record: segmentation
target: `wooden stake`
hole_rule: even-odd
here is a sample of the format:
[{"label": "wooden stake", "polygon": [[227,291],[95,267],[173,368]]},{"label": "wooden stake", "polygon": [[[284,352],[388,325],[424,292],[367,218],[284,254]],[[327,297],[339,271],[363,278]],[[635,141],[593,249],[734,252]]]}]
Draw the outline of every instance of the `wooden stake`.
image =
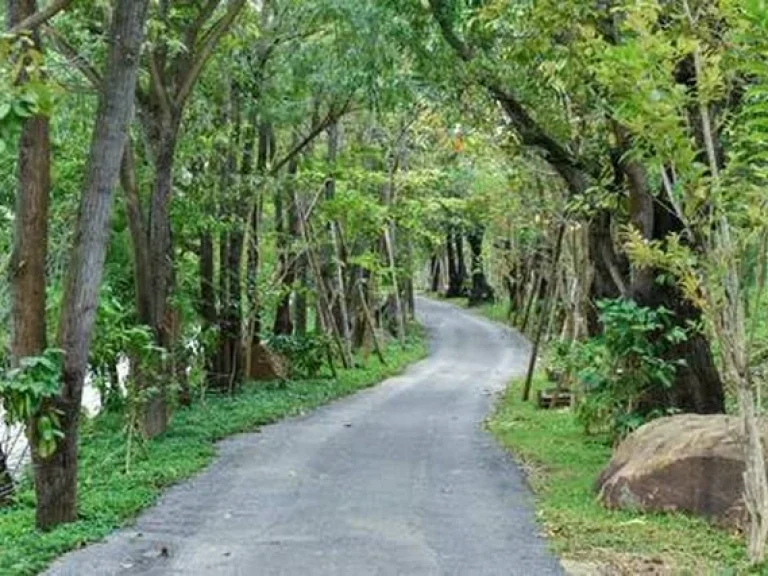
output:
[{"label": "wooden stake", "polygon": [[380,361],[383,365],[387,364],[377,337],[375,323],[369,308],[366,302],[365,294],[361,284],[357,284],[361,305],[366,321],[370,328],[375,351]]},{"label": "wooden stake", "polygon": [[[544,327],[546,322],[551,296],[548,296],[544,302],[543,307],[537,327],[523,391],[523,401],[527,402],[529,399],[532,380],[536,365],[538,351]],[[550,291],[556,278],[566,224],[564,218],[559,225],[557,233],[555,248],[549,278]]]}]

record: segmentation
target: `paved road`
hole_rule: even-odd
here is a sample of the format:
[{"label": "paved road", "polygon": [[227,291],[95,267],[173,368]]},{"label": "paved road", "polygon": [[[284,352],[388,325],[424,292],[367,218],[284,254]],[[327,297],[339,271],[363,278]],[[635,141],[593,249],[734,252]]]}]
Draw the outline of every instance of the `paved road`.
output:
[{"label": "paved road", "polygon": [[218,461],[201,475],[170,490],[157,505],[143,514],[132,528],[117,533],[106,542],[69,554],[53,566],[49,574],[72,576],[89,575],[365,576],[426,575],[491,576],[561,574],[561,568],[537,533],[529,493],[520,472],[481,426],[491,406],[492,396],[513,375],[523,372],[529,346],[518,336],[446,304],[420,300],[421,318],[432,334],[431,357],[381,385],[307,415],[264,428],[261,433],[243,435],[221,442]]}]

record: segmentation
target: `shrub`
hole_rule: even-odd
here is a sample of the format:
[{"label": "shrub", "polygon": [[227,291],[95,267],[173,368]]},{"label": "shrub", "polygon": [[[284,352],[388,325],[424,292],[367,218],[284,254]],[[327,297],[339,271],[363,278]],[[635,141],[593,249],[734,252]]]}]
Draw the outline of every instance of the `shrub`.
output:
[{"label": "shrub", "polygon": [[316,378],[328,355],[330,343],[329,339],[326,335],[313,333],[305,335],[274,335],[267,341],[270,348],[288,358],[290,367],[290,377],[303,379]]},{"label": "shrub", "polygon": [[584,396],[577,406],[576,415],[588,433],[607,430],[616,442],[651,419],[673,412],[674,408],[659,408],[658,398],[664,398],[673,385],[677,368],[683,364],[683,360],[668,360],[667,354],[671,347],[688,339],[686,331],[674,323],[674,313],[662,307],[656,308],[643,307],[628,298],[598,301],[603,332],[599,337],[582,343],[575,343],[559,361],[578,379]]}]

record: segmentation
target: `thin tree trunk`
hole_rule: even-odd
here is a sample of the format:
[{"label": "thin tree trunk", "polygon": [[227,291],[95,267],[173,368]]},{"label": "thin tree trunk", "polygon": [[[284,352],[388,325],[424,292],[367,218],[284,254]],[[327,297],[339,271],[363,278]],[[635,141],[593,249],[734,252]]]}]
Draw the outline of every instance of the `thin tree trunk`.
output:
[{"label": "thin tree trunk", "polygon": [[[232,88],[230,98],[230,107],[223,120],[223,124],[229,123],[231,127],[228,144],[220,146],[218,157],[222,160],[220,167],[220,199],[221,221],[230,222],[227,231],[222,234],[223,240],[220,247],[220,279],[221,307],[219,335],[219,359],[217,363],[220,367],[218,383],[220,390],[231,393],[240,385],[243,373],[241,289],[241,257],[244,239],[243,231],[240,225],[238,197],[233,176],[237,168],[237,157],[239,153],[241,126],[239,101],[237,93]],[[251,155],[252,143],[246,142],[243,154],[247,156]]]},{"label": "thin tree trunk", "polygon": [[[307,332],[307,301],[306,292],[308,289],[308,264],[306,251],[302,251],[294,263],[295,279],[298,283],[299,288],[295,291],[294,302],[294,313],[295,333],[300,336],[304,336]],[[290,228],[292,240],[295,242],[301,240],[301,225],[299,217],[302,207],[300,203],[301,199],[295,187],[294,186],[291,196],[291,207],[289,211]]]},{"label": "thin tree trunk", "polygon": [[[13,251],[10,264],[11,325],[11,356],[16,366],[21,358],[39,355],[46,347],[46,265],[48,237],[48,215],[50,184],[50,139],[48,118],[36,115],[24,122],[19,143],[18,172],[18,186],[16,195]],[[36,12],[37,0],[9,0],[7,8],[9,28]],[[32,35],[36,50],[42,50],[37,33]]]},{"label": "thin tree trunk", "polygon": [[[337,298],[336,304],[333,308],[333,320],[336,324],[342,341],[345,363],[349,368],[352,364],[351,335],[344,276],[344,264],[340,244],[340,234],[337,221],[333,220],[329,223],[329,231],[332,253],[328,256],[329,271],[333,278],[329,276],[327,284],[335,283]],[[337,158],[339,142],[339,129],[338,122],[334,122],[328,129],[328,146],[327,157],[331,172],[326,180],[325,193],[326,200],[332,200],[335,195],[335,166]]]},{"label": "thin tree trunk", "polygon": [[[325,283],[322,270],[313,248],[314,244],[311,237],[307,220],[302,211],[300,211],[299,216],[301,224],[302,236],[305,243],[309,262],[312,268],[315,278],[318,303],[318,317],[322,326],[334,339],[341,355],[344,367],[348,369],[352,367],[351,358],[347,357],[345,347],[338,327],[334,319],[331,305],[329,297],[329,291]],[[332,368],[333,367],[332,358],[328,358]]]},{"label": "thin tree trunk", "polygon": [[464,237],[463,233],[460,229],[454,236],[457,267],[458,283],[461,295],[466,295],[465,289],[465,285],[467,277],[467,272],[464,249]]},{"label": "thin tree trunk", "polygon": [[[173,177],[173,166],[177,140],[178,122],[173,120],[171,126],[163,127],[156,150],[155,167],[155,177],[150,205],[147,249],[151,269],[150,294],[141,296],[138,300],[145,300],[150,303],[149,316],[140,320],[152,328],[157,345],[167,350],[171,349],[173,343],[167,322],[168,303],[173,287],[173,266],[174,258],[171,234],[170,207]],[[149,376],[146,371],[142,371],[140,386],[148,388],[154,384],[156,391],[147,399],[143,416],[143,432],[149,439],[166,431],[168,420],[166,390],[166,378],[159,376],[154,383],[148,381]]]},{"label": "thin tree trunk", "polygon": [[213,240],[209,231],[201,233],[200,242],[200,313],[206,328],[212,327],[216,322],[216,305],[214,283],[214,251]]},{"label": "thin tree trunk", "polygon": [[379,359],[382,364],[386,365],[386,361],[376,333],[376,328],[374,320],[366,301],[366,296],[362,284],[358,283],[358,287],[359,297],[364,318],[369,327],[374,348]]},{"label": "thin tree trunk", "polygon": [[292,203],[296,196],[295,187],[295,180],[298,168],[298,162],[295,157],[289,163],[288,168],[287,197],[289,201],[289,206],[287,212],[287,231],[286,228],[284,214],[283,196],[286,191],[278,189],[275,194],[275,218],[279,257],[283,288],[283,293],[277,307],[274,328],[274,334],[291,335],[294,328],[291,313],[291,298],[296,277],[296,254],[289,248],[297,231],[297,219],[296,208]]},{"label": "thin tree trunk", "polygon": [[489,284],[485,275],[482,254],[482,248],[485,231],[484,226],[480,225],[476,225],[468,235],[468,241],[470,245],[472,266],[471,275],[472,282],[469,297],[469,306],[475,306],[489,302],[493,302],[494,298],[493,290]]},{"label": "thin tree trunk", "polygon": [[70,260],[59,325],[58,343],[64,354],[61,394],[52,402],[59,413],[64,438],[60,439],[52,456],[43,458],[36,448],[37,443],[33,433],[32,443],[37,501],[37,524],[40,529],[48,530],[61,523],[75,521],[77,517],[77,462],[78,428],[83,389],[108,241],[113,189],[117,182],[133,108],[133,99],[143,39],[148,0],[119,0],[115,7],[110,35],[110,47],[103,87],[101,92],[72,254]]},{"label": "thin tree trunk", "polygon": [[242,382],[244,363],[242,341],[242,331],[241,278],[241,261],[243,246],[243,233],[239,230],[234,230],[230,234],[226,266],[226,274],[228,275],[229,303],[227,310],[227,316],[226,337],[229,342],[229,367],[227,384],[230,394],[239,387]]},{"label": "thin tree trunk", "polygon": [[440,286],[441,266],[441,262],[439,256],[433,253],[430,260],[430,284],[431,292],[435,293],[439,292]]},{"label": "thin tree trunk", "polygon": [[[11,336],[10,347],[12,365],[17,366],[21,358],[40,355],[47,347],[46,324],[46,264],[48,245],[48,219],[50,184],[50,140],[48,119],[43,116],[34,116],[23,123],[19,142],[18,169],[18,185],[16,193],[13,247],[9,269],[11,312]],[[12,28],[36,12],[37,0],[7,0],[7,28]],[[4,474],[0,479],[0,492],[11,494],[14,488],[9,475]],[[39,35],[33,31],[32,38],[35,50],[42,51]]]},{"label": "thin tree trunk", "polygon": [[[246,332],[246,373],[251,374],[250,362],[252,355],[250,351],[255,342],[259,342],[261,330],[261,311],[258,287],[260,264],[262,210],[261,205],[263,201],[263,188],[261,185],[257,192],[258,196],[254,199],[251,213],[250,230],[250,240],[248,247],[247,280],[249,316]],[[270,147],[272,139],[272,126],[268,123],[263,121],[259,123],[257,134],[257,141],[256,174],[265,178],[267,174],[267,165],[272,154]]]},{"label": "thin tree trunk", "polygon": [[553,299],[553,295],[556,291],[558,268],[566,224],[564,220],[558,226],[553,257],[552,258],[548,284],[550,288],[550,294],[545,297],[542,311],[539,317],[534,339],[527,373],[523,391],[523,401],[528,402],[533,376],[534,376],[538,353],[544,328],[547,320],[547,311]]},{"label": "thin tree trunk", "polygon": [[0,444],[0,508],[10,505],[13,501],[14,489],[14,483],[8,467],[7,457],[3,448]]},{"label": "thin tree trunk", "polygon": [[522,320],[519,328],[521,332],[526,333],[528,326],[536,300],[539,294],[543,279],[542,275],[534,271],[529,290]]},{"label": "thin tree trunk", "polygon": [[388,258],[391,278],[393,285],[393,291],[395,307],[397,334],[398,339],[401,345],[405,345],[405,326],[402,301],[399,286],[397,270],[396,266],[393,242],[391,238],[390,228],[387,226],[384,231],[384,237]]},{"label": "thin tree trunk", "polygon": [[446,293],[446,297],[451,298],[461,297],[463,288],[456,251],[456,244],[454,238],[456,234],[454,227],[450,226],[446,236],[446,247],[448,266],[448,288]]},{"label": "thin tree trunk", "polygon": [[148,251],[147,234],[136,177],[133,144],[129,135],[127,139],[121,166],[120,176],[121,186],[125,195],[125,206],[133,248],[136,301],[138,316],[143,322],[150,317],[152,288],[151,283],[151,268]]}]

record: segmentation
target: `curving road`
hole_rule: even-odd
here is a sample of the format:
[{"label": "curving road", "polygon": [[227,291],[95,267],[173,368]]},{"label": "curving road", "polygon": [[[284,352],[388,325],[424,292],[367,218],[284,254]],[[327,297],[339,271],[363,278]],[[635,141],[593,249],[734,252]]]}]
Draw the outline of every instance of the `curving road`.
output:
[{"label": "curving road", "polygon": [[201,475],[168,491],[158,504],[141,515],[133,527],[119,532],[103,543],[69,554],[53,565],[48,574],[60,576],[102,575],[363,576],[427,575],[492,576],[562,574],[560,565],[537,534],[530,495],[519,470],[481,427],[491,407],[492,395],[512,376],[523,372],[530,348],[521,337],[444,303],[419,300],[420,314],[432,337],[431,357],[379,386],[316,411],[221,443],[217,462]]}]

